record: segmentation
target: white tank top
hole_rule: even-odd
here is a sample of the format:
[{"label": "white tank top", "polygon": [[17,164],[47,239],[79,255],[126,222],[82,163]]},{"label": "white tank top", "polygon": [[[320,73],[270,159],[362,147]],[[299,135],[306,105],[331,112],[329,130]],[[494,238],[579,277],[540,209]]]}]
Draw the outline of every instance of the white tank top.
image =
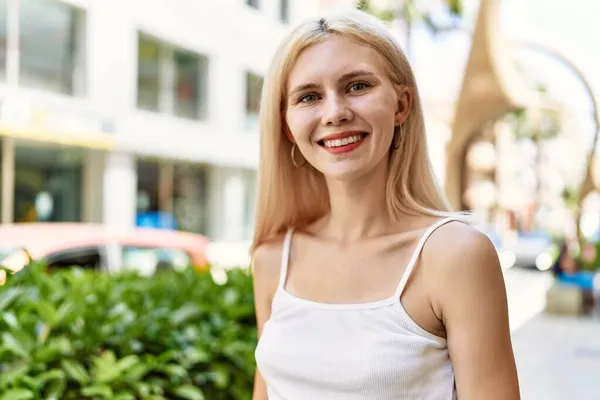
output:
[{"label": "white tank top", "polygon": [[287,270],[293,229],[288,230],[284,240],[279,284],[273,300],[271,316],[264,326],[255,354],[258,368],[266,384],[269,400],[394,400],[403,399],[426,400],[456,400],[454,374],[445,339],[427,332],[414,322],[404,309],[400,301],[401,295],[427,239],[436,228],[456,218],[446,218],[431,226],[421,238],[392,297],[379,301],[355,304],[333,304],[316,302],[294,296],[285,289]]}]

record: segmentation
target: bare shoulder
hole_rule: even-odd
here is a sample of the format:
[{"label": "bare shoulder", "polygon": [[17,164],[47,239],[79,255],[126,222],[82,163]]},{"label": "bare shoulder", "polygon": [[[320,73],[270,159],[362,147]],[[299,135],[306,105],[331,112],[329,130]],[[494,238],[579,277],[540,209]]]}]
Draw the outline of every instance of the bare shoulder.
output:
[{"label": "bare shoulder", "polygon": [[499,268],[498,256],[494,246],[490,240],[483,232],[467,223],[459,221],[451,221],[439,227],[429,238],[423,251],[424,257],[428,260],[427,264],[434,265],[438,273],[449,272],[457,273],[461,270]]},{"label": "bare shoulder", "polygon": [[252,255],[252,260],[251,269],[257,292],[272,298],[279,280],[281,261],[282,257],[284,236],[280,235],[272,239],[263,243],[255,249]]},{"label": "bare shoulder", "polygon": [[[500,304],[505,302],[505,288],[503,274],[495,247],[487,236],[476,228],[466,223],[458,221],[451,221],[438,228],[430,237],[423,251],[423,262],[426,268],[432,295],[433,306],[439,317],[447,317],[449,308],[456,307],[463,309],[467,309],[478,304],[486,304],[480,300],[491,296],[495,298],[494,302]],[[466,307],[465,302],[471,305]]]}]

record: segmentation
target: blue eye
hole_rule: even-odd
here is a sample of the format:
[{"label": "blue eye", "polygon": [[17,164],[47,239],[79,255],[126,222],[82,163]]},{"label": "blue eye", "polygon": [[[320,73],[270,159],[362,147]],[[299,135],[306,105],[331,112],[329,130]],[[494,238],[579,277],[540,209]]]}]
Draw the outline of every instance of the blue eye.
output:
[{"label": "blue eye", "polygon": [[299,102],[310,102],[315,101],[317,100],[317,96],[314,94],[307,94],[309,95],[305,95],[299,98]]},{"label": "blue eye", "polygon": [[363,82],[357,82],[355,83],[354,83],[350,86],[349,91],[353,92],[356,91],[360,91],[368,88],[371,86],[367,83]]}]

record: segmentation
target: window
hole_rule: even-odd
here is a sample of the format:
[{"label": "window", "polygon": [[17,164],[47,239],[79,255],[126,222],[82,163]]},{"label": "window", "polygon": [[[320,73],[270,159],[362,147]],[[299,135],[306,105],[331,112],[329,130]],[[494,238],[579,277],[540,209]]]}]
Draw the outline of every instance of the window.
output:
[{"label": "window", "polygon": [[84,51],[83,53],[85,15],[83,11],[59,1],[55,0],[29,0],[20,2],[20,83],[25,86],[72,95],[83,92]]},{"label": "window", "polygon": [[260,8],[259,3],[260,0],[246,0],[246,4],[249,6],[257,9]]},{"label": "window", "polygon": [[263,85],[263,78],[251,72],[246,72],[246,128],[250,130],[256,129],[258,125],[258,120],[261,97],[261,93]]},{"label": "window", "polygon": [[148,276],[153,274],[158,271],[174,269],[180,271],[186,268],[192,264],[191,258],[187,252],[178,249],[154,247],[144,247],[124,246],[122,252],[123,267],[127,269],[134,269],[144,276]]},{"label": "window", "polygon": [[174,171],[173,192],[173,207],[178,230],[187,231],[202,234],[206,234],[209,214],[207,208],[207,202],[208,198],[206,189],[207,183],[207,171],[205,167],[197,165],[181,163],[175,165]]},{"label": "window", "polygon": [[100,247],[87,247],[83,248],[75,248],[62,251],[52,254],[46,258],[45,262],[49,270],[56,269],[74,267],[97,270],[104,269],[105,265],[104,259]]},{"label": "window", "polygon": [[203,98],[205,87],[200,84],[205,81],[203,75],[207,69],[207,59],[194,54],[176,50],[173,54],[175,69],[175,83],[174,88],[175,114],[182,117],[193,118],[202,118],[204,113],[203,105],[199,100]]},{"label": "window", "polygon": [[137,103],[139,108],[154,111],[159,111],[159,98],[160,76],[159,72],[160,54],[160,49],[158,43],[140,36],[138,43],[138,99]]},{"label": "window", "polygon": [[205,119],[207,111],[206,106],[208,71],[208,58],[194,53],[178,49],[144,35],[139,35],[138,42],[138,93],[137,100],[138,108],[153,111],[161,112],[192,119]]},{"label": "window", "polygon": [[289,0],[280,0],[280,20],[285,23],[289,22]]},{"label": "window", "polygon": [[18,145],[15,148],[15,171],[14,212],[13,217],[15,222],[76,222],[81,220],[83,165],[83,151],[76,149]]}]

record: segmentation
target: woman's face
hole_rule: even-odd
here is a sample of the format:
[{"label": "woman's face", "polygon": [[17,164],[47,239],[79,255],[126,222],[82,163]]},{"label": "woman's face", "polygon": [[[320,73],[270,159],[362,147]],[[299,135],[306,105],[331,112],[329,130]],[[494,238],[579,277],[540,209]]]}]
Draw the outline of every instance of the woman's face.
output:
[{"label": "woman's face", "polygon": [[[294,142],[306,160],[327,177],[337,179],[350,179],[367,174],[383,162],[387,162],[394,134],[394,128],[405,121],[410,108],[411,98],[410,92],[393,84],[389,78],[383,59],[373,49],[344,38],[333,36],[303,51],[291,71],[286,88],[287,101],[285,115],[285,121],[289,129],[288,138]],[[296,154],[297,163],[302,163],[301,155]]]}]

